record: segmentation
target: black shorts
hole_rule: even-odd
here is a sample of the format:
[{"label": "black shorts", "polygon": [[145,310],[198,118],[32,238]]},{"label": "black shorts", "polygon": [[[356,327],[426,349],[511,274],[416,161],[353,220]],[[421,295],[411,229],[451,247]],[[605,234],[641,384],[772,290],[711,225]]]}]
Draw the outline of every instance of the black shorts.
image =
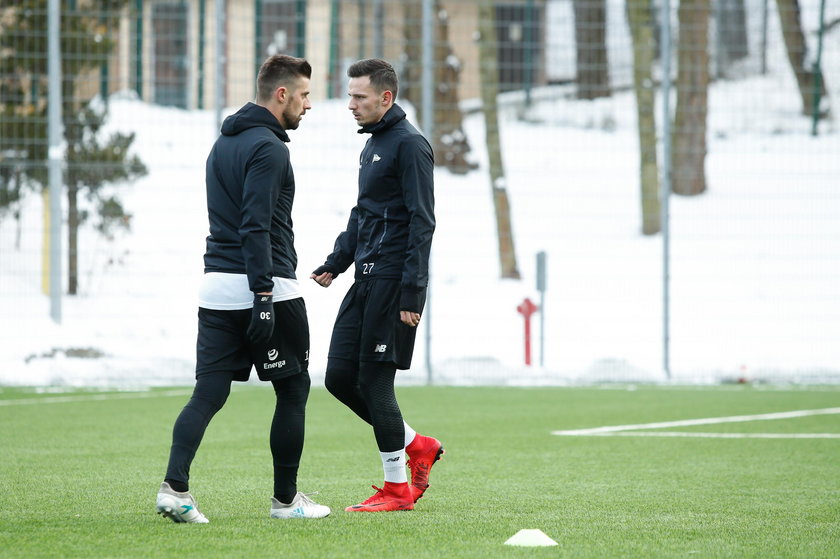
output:
[{"label": "black shorts", "polygon": [[310,342],[308,321],[303,298],[274,302],[275,326],[270,342],[259,345],[252,344],[247,336],[252,310],[215,310],[199,308],[196,371],[196,376],[217,372],[233,372],[235,381],[248,381],[252,367],[256,368],[259,379],[263,381],[274,380],[308,370]]},{"label": "black shorts", "polygon": [[[399,305],[401,289],[400,281],[395,279],[375,279],[355,282],[350,288],[340,306],[334,327],[328,356],[352,361],[383,362],[393,363],[399,369],[410,369],[417,330],[401,322]],[[421,294],[421,313],[425,300],[425,290]]]}]

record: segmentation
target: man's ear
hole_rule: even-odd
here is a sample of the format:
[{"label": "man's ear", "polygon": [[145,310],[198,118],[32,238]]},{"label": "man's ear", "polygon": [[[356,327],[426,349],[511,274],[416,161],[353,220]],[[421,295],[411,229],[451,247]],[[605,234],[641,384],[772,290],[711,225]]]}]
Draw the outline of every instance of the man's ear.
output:
[{"label": "man's ear", "polygon": [[275,89],[274,96],[276,101],[281,104],[286,102],[287,88],[282,86]]},{"label": "man's ear", "polygon": [[394,101],[393,97],[393,93],[389,90],[385,90],[382,94],[382,102],[383,106],[390,106],[393,102]]}]

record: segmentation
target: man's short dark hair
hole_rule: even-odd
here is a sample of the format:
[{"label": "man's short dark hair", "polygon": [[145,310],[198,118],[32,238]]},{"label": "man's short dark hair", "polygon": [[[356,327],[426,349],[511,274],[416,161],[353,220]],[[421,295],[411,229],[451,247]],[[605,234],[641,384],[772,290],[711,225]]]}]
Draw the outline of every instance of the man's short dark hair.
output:
[{"label": "man's short dark hair", "polygon": [[290,86],[293,81],[300,77],[311,78],[311,65],[304,59],[281,54],[275,54],[266,59],[260,67],[257,82],[257,101],[268,101],[279,86]]},{"label": "man's short dark hair", "polygon": [[396,99],[398,91],[398,79],[395,71],[391,64],[384,60],[376,58],[370,58],[357,61],[350,66],[347,71],[348,77],[353,78],[368,76],[371,84],[378,93],[388,90],[392,92],[394,99]]}]

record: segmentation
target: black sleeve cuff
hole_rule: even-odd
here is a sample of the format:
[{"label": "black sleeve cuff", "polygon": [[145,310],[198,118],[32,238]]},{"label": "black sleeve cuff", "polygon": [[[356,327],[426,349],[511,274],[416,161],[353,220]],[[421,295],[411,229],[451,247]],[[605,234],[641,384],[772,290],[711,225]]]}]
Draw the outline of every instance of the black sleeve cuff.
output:
[{"label": "black sleeve cuff", "polygon": [[421,303],[420,290],[413,288],[409,288],[403,287],[401,291],[400,302],[400,310],[419,313],[421,312]]},{"label": "black sleeve cuff", "polygon": [[335,267],[331,265],[325,264],[315,269],[312,273],[317,276],[322,274],[326,272],[332,273],[334,279],[336,277],[340,274]]}]

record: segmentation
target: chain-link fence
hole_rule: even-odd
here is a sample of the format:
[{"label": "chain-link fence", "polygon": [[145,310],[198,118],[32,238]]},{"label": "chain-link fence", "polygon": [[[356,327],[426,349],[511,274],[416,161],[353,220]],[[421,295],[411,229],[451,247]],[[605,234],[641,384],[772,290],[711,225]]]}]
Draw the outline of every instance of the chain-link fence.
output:
[{"label": "chain-link fence", "polygon": [[[0,7],[0,299],[2,384],[190,384],[194,361],[197,293],[207,228],[203,164],[223,118],[254,97],[256,70],[267,55],[280,52],[306,57],[312,63],[312,106],[289,143],[298,186],[294,215],[299,269],[312,329],[311,371],[323,375],[332,321],[351,279],[345,273],[326,291],[307,279],[330,251],[355,202],[358,155],[364,142],[346,106],[346,67],[359,58],[382,57],[392,62],[400,75],[398,102],[434,145],[437,229],[433,247],[430,294],[412,369],[402,382],[541,384],[566,382],[763,380],[837,383],[840,378],[840,136],[836,120],[840,80],[840,8],[821,0],[530,0],[502,2],[449,0],[52,0],[57,31],[51,67],[48,0],[25,0]],[[50,157],[62,171],[50,181]]]}]

